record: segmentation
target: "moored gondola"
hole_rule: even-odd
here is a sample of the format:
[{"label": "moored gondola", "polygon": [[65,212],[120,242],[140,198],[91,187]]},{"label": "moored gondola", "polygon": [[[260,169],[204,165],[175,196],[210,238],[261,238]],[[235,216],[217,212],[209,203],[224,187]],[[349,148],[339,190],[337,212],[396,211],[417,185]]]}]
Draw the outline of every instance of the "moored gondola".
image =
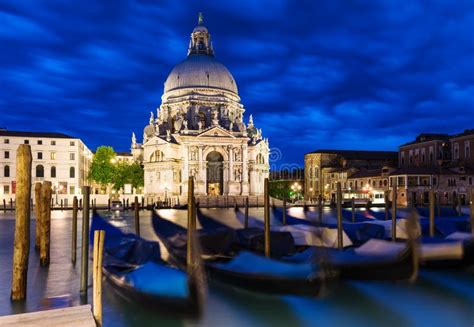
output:
[{"label": "moored gondola", "polygon": [[201,276],[189,275],[184,271],[170,265],[162,259],[159,244],[155,242],[145,240],[133,234],[126,234],[103,218],[95,211],[92,218],[91,235],[97,230],[105,230],[104,255],[103,272],[107,279],[114,287],[120,296],[130,301],[139,301],[145,305],[167,313],[171,312],[186,315],[196,315],[200,312],[204,291]]},{"label": "moored gondola", "polygon": [[[233,253],[230,257],[206,255],[203,262],[212,279],[216,279],[240,288],[269,293],[290,294],[317,295],[325,282],[337,277],[337,273],[331,270],[322,269],[315,260],[299,263],[284,262],[263,256],[255,252],[241,250]],[[159,216],[156,212],[153,212],[153,226],[156,234],[167,248],[173,259],[185,264],[186,260],[179,244],[184,236],[180,226]],[[202,236],[198,236],[196,240],[200,240]]]}]

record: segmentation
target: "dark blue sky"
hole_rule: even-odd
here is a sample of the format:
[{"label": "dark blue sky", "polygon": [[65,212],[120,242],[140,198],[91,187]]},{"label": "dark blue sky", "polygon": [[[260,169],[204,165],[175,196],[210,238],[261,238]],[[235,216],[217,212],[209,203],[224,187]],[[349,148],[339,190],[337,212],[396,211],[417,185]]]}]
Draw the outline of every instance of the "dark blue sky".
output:
[{"label": "dark blue sky", "polygon": [[140,138],[150,112],[160,105],[164,81],[171,68],[185,57],[190,33],[197,22],[197,12],[202,11],[212,36],[217,58],[227,66],[236,79],[247,116],[252,112],[256,124],[270,140],[271,147],[279,148],[283,155],[280,162],[302,163],[304,153],[320,148],[396,150],[398,145],[413,139],[419,132],[438,132],[455,133],[474,126],[474,1],[280,1],[276,0],[218,1],[34,1],[2,0],[0,5],[0,126],[8,129],[65,132],[82,138],[91,149],[103,144],[110,144],[117,150],[128,150],[132,131]]}]

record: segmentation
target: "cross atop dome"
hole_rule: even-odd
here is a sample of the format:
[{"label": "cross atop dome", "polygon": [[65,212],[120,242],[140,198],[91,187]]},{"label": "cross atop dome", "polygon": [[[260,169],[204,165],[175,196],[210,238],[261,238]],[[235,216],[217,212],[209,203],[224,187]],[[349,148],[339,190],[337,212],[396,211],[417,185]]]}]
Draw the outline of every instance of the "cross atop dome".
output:
[{"label": "cross atop dome", "polygon": [[198,26],[196,26],[191,34],[191,37],[188,50],[188,56],[195,54],[200,54],[207,55],[213,57],[214,53],[210,35],[207,29],[203,24],[203,14],[199,12],[198,19]]}]

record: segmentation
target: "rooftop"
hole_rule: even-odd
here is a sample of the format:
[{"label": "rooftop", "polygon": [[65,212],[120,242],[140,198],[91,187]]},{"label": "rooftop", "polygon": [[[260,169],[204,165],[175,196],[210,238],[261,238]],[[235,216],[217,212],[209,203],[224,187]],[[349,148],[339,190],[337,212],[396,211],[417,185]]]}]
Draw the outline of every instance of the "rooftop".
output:
[{"label": "rooftop", "polygon": [[401,147],[405,146],[424,142],[433,141],[437,140],[446,141],[450,138],[449,134],[429,133],[422,133],[417,136],[415,140],[401,145]]},{"label": "rooftop", "polygon": [[353,160],[398,160],[398,152],[392,151],[377,151],[355,150],[317,150],[306,154],[310,154],[320,153],[325,154],[334,154],[342,156],[344,159]]},{"label": "rooftop", "polygon": [[22,137],[31,137],[36,138],[34,137],[49,138],[77,138],[72,136],[61,133],[51,132],[41,132],[19,131],[12,131],[5,129],[0,129],[0,136]]},{"label": "rooftop", "polygon": [[447,168],[431,167],[402,167],[390,173],[391,176],[400,175],[453,175],[457,175],[459,174]]}]

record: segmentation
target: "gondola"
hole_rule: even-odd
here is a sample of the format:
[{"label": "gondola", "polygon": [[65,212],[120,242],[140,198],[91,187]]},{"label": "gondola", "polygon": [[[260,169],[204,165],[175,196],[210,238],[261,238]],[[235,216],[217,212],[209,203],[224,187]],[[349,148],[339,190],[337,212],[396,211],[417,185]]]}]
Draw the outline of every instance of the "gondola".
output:
[{"label": "gondola", "polygon": [[129,301],[139,301],[144,305],[168,313],[170,312],[194,316],[200,313],[203,292],[201,276],[190,276],[184,271],[170,265],[162,259],[159,243],[145,240],[133,234],[127,234],[111,224],[94,211],[90,232],[92,241],[95,230],[105,230],[103,269],[104,275],[122,297]]},{"label": "gondola", "polygon": [[[315,295],[319,294],[322,285],[325,281],[336,278],[337,273],[331,270],[322,269],[316,262],[310,261],[299,263],[284,262],[263,256],[255,252],[241,250],[235,252],[230,256],[217,256],[208,255],[203,257],[204,266],[212,279],[216,279],[234,286],[254,291],[259,291],[268,293],[285,294]],[[184,265],[187,260],[180,248],[184,236],[183,232],[184,228],[168,220],[161,217],[154,210],[152,220],[155,233],[165,246],[173,259]],[[196,240],[202,240],[202,236],[207,232],[201,232]]]},{"label": "gondola", "polygon": [[[343,222],[343,231],[350,239],[354,246],[359,246],[371,239],[384,239],[386,235],[385,227],[380,225],[367,222],[351,223],[347,222]],[[332,229],[337,228],[337,223],[322,222],[297,218],[293,217],[287,213],[286,216],[286,221],[288,225],[295,225],[299,224],[312,226],[332,228]],[[273,214],[278,220],[282,221],[283,218],[282,209],[272,206]]]},{"label": "gondola", "polygon": [[[319,246],[312,246],[308,247],[302,252],[280,258],[282,261],[294,263],[302,263],[313,262],[315,259],[320,260],[324,260],[325,264],[335,269],[340,273],[340,277],[345,278],[363,280],[402,280],[412,278],[416,275],[417,267],[417,263],[414,253],[414,246],[410,243],[404,244],[385,241],[383,240],[371,239],[363,245],[356,248],[352,248],[341,250]],[[297,222],[298,218],[288,217],[293,222]],[[253,218],[254,223],[259,221]],[[209,216],[207,219],[212,220]],[[202,221],[203,217],[199,219]]]},{"label": "gondola", "polygon": [[[424,266],[435,267],[460,267],[469,266],[474,264],[474,236],[464,231],[468,228],[462,222],[463,217],[456,222],[456,218],[435,218],[435,237],[428,237],[429,231],[429,223],[428,218],[417,218],[418,222],[417,230],[413,236],[419,238],[419,256],[420,264]],[[407,219],[397,219],[397,239],[403,239],[408,237],[407,228]],[[308,221],[287,215],[286,220],[288,224],[312,224]],[[375,224],[383,224],[390,227],[386,229],[387,233],[391,228],[391,221],[383,220],[385,221],[377,220]],[[344,230],[347,225],[344,224]]]}]

